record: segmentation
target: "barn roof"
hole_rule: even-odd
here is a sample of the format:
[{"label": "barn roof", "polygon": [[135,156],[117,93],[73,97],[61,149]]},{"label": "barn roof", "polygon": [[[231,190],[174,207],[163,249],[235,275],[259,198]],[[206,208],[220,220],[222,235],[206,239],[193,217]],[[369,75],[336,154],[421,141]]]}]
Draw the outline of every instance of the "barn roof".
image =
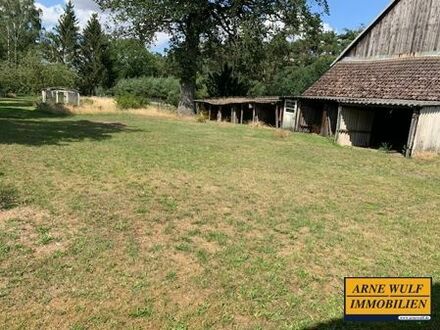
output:
[{"label": "barn roof", "polygon": [[352,106],[361,105],[365,105],[382,107],[386,106],[397,107],[436,107],[440,106],[440,101],[422,101],[412,100],[390,99],[384,99],[362,98],[357,98],[335,97],[321,97],[305,96],[301,96],[297,98],[300,100],[329,101],[334,101],[340,104],[345,105],[354,105]]},{"label": "barn roof", "polygon": [[351,99],[377,99],[400,100],[440,102],[440,57],[431,56],[433,57],[401,58],[397,59],[340,61],[335,65],[302,95],[308,97],[344,98]]}]

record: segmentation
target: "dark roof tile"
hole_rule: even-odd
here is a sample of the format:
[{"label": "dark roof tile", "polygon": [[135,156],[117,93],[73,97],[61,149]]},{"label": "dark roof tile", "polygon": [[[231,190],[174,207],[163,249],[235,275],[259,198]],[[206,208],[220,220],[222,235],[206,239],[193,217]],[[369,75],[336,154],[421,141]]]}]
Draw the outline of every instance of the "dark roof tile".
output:
[{"label": "dark roof tile", "polygon": [[336,64],[302,95],[304,96],[321,97],[369,98],[376,99],[394,99],[409,100],[432,101],[440,101],[440,57],[433,57],[408,58],[404,58],[384,60],[358,61],[352,60],[344,60]]}]

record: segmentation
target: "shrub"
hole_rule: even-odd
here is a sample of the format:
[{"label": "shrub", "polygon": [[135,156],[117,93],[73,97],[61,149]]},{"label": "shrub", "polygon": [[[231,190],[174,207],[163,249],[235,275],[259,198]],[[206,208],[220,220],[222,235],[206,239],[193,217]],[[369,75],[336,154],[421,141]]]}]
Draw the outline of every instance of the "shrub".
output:
[{"label": "shrub", "polygon": [[38,53],[29,53],[22,58],[16,67],[6,62],[0,63],[0,94],[4,95],[23,94],[39,94],[43,88],[55,86],[74,87],[76,78],[76,74],[66,66],[61,64],[51,64],[44,61]]},{"label": "shrub", "polygon": [[199,123],[206,123],[208,119],[208,115],[204,112],[200,112],[196,117],[196,121]]},{"label": "shrub", "polygon": [[382,142],[379,148],[379,152],[380,151],[387,153],[391,152],[392,148],[392,145],[391,144],[387,142],[383,142],[383,144]]},{"label": "shrub", "polygon": [[118,106],[122,109],[137,109],[142,108],[148,105],[149,104],[148,99],[145,98],[140,96],[128,94],[126,94],[122,95],[116,96],[116,102]]},{"label": "shrub", "polygon": [[178,80],[171,77],[167,78],[141,77],[143,78],[126,79],[120,80],[113,90],[117,99],[122,97],[124,99],[129,95],[133,96],[139,99],[144,99],[160,101],[177,106],[179,100],[180,90],[180,84]]}]

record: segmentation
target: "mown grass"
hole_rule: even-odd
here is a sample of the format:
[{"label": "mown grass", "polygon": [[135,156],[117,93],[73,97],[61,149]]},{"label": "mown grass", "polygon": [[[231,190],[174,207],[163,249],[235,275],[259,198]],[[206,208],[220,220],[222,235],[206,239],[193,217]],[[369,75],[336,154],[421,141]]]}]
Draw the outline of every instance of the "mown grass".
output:
[{"label": "mown grass", "polygon": [[122,113],[61,117],[35,112],[26,100],[0,101],[0,274],[0,320],[2,328],[56,328],[85,329],[132,328],[197,329],[220,328],[260,329],[395,329],[397,325],[347,324],[342,322],[343,276],[433,276],[435,284],[434,321],[429,324],[402,325],[398,328],[439,328],[440,264],[440,159],[423,160],[407,159],[372,151],[342,148],[323,138],[311,135],[294,134],[280,137],[271,130],[211,123],[200,123]]}]

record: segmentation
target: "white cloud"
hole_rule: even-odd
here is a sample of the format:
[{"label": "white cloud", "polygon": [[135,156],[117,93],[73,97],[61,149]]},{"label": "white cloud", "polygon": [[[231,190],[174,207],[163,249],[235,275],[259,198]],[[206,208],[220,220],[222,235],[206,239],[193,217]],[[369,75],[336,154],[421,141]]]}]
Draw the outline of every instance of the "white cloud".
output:
[{"label": "white cloud", "polygon": [[91,0],[73,0],[73,2],[76,8],[80,10],[92,11],[99,12],[100,10],[99,6],[93,1]]},{"label": "white cloud", "polygon": [[[78,19],[80,28],[83,29],[86,25],[89,19],[93,13],[98,13],[100,16],[100,20],[102,23],[106,23],[108,19],[107,15],[101,11],[96,3],[91,0],[73,0],[74,5],[76,14]],[[64,4],[58,4],[51,6],[46,6],[40,2],[36,2],[36,7],[42,11],[42,22],[44,27],[49,30],[53,28],[57,23],[59,18],[64,12],[65,4],[68,0],[64,0]]]},{"label": "white cloud", "polygon": [[336,28],[335,30],[329,23],[324,22],[322,23],[323,31],[326,32],[336,32]]},{"label": "white cloud", "polygon": [[149,48],[150,48],[153,52],[164,53],[165,49],[168,49],[171,37],[172,36],[168,34],[163,32],[160,32],[155,34],[155,39]]},{"label": "white cloud", "polygon": [[172,36],[168,34],[163,32],[158,32],[160,33],[156,33],[155,38],[155,40],[154,45],[158,46],[166,44],[169,44],[171,37]]},{"label": "white cloud", "polygon": [[44,5],[38,2],[35,3],[36,7],[42,11],[42,20],[43,26],[47,28],[51,28],[57,24],[59,17],[63,12],[63,6],[59,4],[53,6],[47,7]]},{"label": "white cloud", "polygon": [[[93,13],[98,13],[102,24],[105,25],[110,23],[110,16],[100,10],[99,6],[91,0],[73,0],[74,5],[80,28],[82,29],[86,26],[87,22]],[[64,3],[51,6],[46,6],[40,2],[36,2],[36,7],[42,11],[42,22],[44,27],[48,30],[50,30],[57,25],[59,18],[64,12],[65,4],[68,0],[63,0]],[[161,32],[155,35],[155,39],[150,48],[154,51],[162,53],[164,49],[168,48],[171,37],[169,34]]]}]

